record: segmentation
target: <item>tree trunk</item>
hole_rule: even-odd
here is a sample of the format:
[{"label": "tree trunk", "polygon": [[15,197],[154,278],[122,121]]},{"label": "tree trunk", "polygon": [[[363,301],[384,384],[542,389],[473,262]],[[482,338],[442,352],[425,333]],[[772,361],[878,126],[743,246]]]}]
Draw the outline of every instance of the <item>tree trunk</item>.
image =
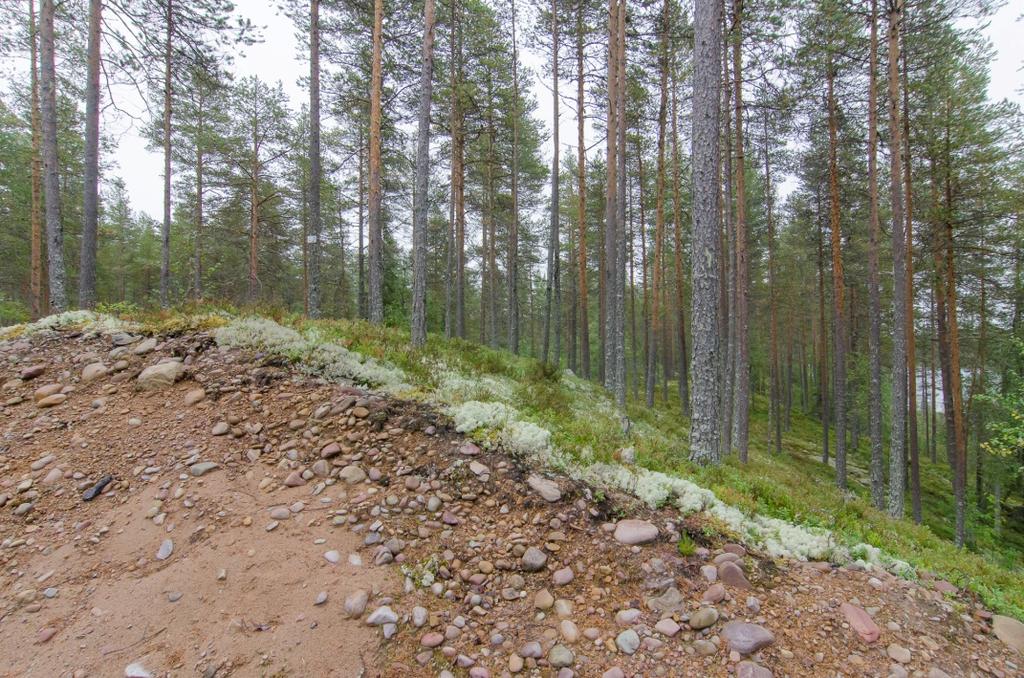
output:
[{"label": "tree trunk", "polygon": [[618,162],[617,177],[618,181],[616,207],[616,266],[614,292],[616,300],[616,315],[614,327],[615,353],[615,398],[620,411],[625,418],[625,316],[624,312],[626,236],[625,217],[625,197],[627,184],[626,163],[626,133],[627,123],[625,103],[626,97],[626,0],[619,0],[617,26],[617,78],[618,82],[616,90],[617,102],[617,146],[619,150],[616,157]]},{"label": "tree trunk", "polygon": [[830,408],[828,382],[828,347],[825,305],[824,256],[823,245],[824,235],[820,215],[820,197],[817,201],[818,228],[817,249],[819,324],[819,352],[818,386],[820,406],[820,414],[822,426],[822,462],[828,466],[830,455]]},{"label": "tree trunk", "polygon": [[260,178],[260,173],[258,162],[254,161],[251,170],[250,199],[248,281],[247,299],[250,304],[255,304],[259,296],[258,260],[259,238],[259,203],[258,190]]},{"label": "tree trunk", "polygon": [[29,24],[31,83],[31,134],[32,152],[31,175],[31,222],[30,303],[32,319],[37,319],[46,314],[48,305],[46,297],[46,265],[44,259],[44,244],[42,206],[42,168],[41,145],[40,94],[38,55],[37,21],[34,0],[29,0]]},{"label": "tree trunk", "polygon": [[370,105],[368,225],[369,237],[368,270],[369,276],[369,320],[380,325],[384,319],[383,280],[383,227],[381,217],[382,188],[381,183],[381,168],[382,66],[381,62],[382,42],[383,0],[374,0]]},{"label": "tree trunk", "polygon": [[584,0],[579,0],[577,11],[577,41],[576,45],[577,65],[577,147],[578,174],[577,178],[578,202],[577,210],[579,261],[578,265],[579,283],[579,300],[580,318],[579,322],[581,375],[585,379],[591,379],[590,357],[590,344],[587,271],[586,170],[584,75],[584,45],[583,14]]},{"label": "tree trunk", "polygon": [[320,113],[320,64],[319,60],[320,42],[319,10],[320,0],[310,0],[310,78],[309,101],[310,112],[309,151],[310,172],[308,189],[309,223],[311,232],[307,238],[307,246],[312,245],[308,258],[308,313],[311,318],[321,317],[320,263],[322,225],[320,188],[321,184]]},{"label": "tree trunk", "polygon": [[170,304],[170,246],[171,208],[172,163],[171,150],[173,81],[172,77],[173,59],[173,44],[175,33],[174,8],[173,0],[166,0],[166,28],[164,58],[164,91],[162,129],[162,141],[164,158],[163,215],[161,238],[160,304],[166,309]]},{"label": "tree trunk", "polygon": [[41,53],[40,76],[42,136],[42,154],[44,173],[44,205],[46,224],[50,301],[53,311],[60,312],[67,310],[66,275],[64,266],[63,241],[63,229],[60,217],[60,184],[57,142],[56,84],[54,42],[54,0],[42,0],[40,14],[40,37]]},{"label": "tree trunk", "polygon": [[413,218],[413,290],[411,330],[411,341],[414,346],[423,346],[426,341],[426,271],[428,204],[430,114],[432,95],[433,50],[435,15],[435,0],[425,0],[424,11],[424,26],[420,83],[420,95],[418,115],[418,130]]},{"label": "tree trunk", "polygon": [[604,242],[605,261],[603,287],[605,300],[604,323],[602,328],[604,385],[610,392],[615,390],[615,346],[614,341],[615,307],[616,247],[617,239],[616,232],[617,196],[617,173],[617,90],[618,86],[617,67],[618,12],[617,5],[618,0],[609,0],[607,79],[608,99],[606,151],[606,200]]},{"label": "tree trunk", "polygon": [[749,332],[749,282],[745,193],[745,169],[743,123],[744,114],[742,89],[743,79],[742,52],[742,17],[744,10],[743,0],[734,0],[734,18],[735,36],[732,44],[736,146],[736,164],[734,168],[736,191],[735,246],[735,366],[734,370],[733,427],[732,445],[737,451],[741,462],[747,462],[749,440],[750,381]]},{"label": "tree trunk", "polygon": [[667,0],[663,0],[659,60],[660,91],[658,117],[655,234],[653,262],[650,346],[647,357],[647,368],[648,382],[646,386],[646,400],[648,408],[653,406],[654,385],[658,355],[658,343],[661,331],[661,312],[660,300],[663,284],[661,261],[662,263],[665,234],[665,199],[666,169],[665,165],[667,113],[668,99],[668,51],[669,5]]},{"label": "tree trunk", "polygon": [[81,239],[79,277],[79,307],[89,309],[96,305],[98,209],[99,196],[98,192],[99,170],[98,158],[99,148],[99,101],[102,0],[90,0],[89,5],[87,61],[86,102],[83,174],[83,219]]},{"label": "tree trunk", "polygon": [[895,0],[889,5],[888,20],[888,98],[890,141],[890,198],[892,217],[891,233],[894,283],[893,293],[892,406],[890,446],[890,467],[888,511],[892,517],[902,517],[904,513],[904,490],[906,483],[906,446],[908,365],[907,356],[908,299],[907,294],[907,244],[904,221],[901,155],[902,145],[901,138],[899,84],[899,35],[903,5],[902,0]]},{"label": "tree trunk", "polygon": [[[465,337],[465,230],[463,152],[464,143],[463,118],[460,93],[458,87],[462,80],[462,35],[458,0],[452,0],[451,9],[451,75],[450,79],[451,97],[450,125],[451,141],[451,206],[450,210],[451,232],[450,239],[454,252],[449,254],[451,261],[449,266],[454,268],[454,328],[450,328],[446,331],[449,336]],[[450,324],[451,310],[448,314]]]},{"label": "tree trunk", "polygon": [[721,71],[721,5],[719,0],[695,0],[694,25],[694,49],[692,154],[693,180],[692,290],[693,382],[691,406],[690,459],[699,464],[720,463],[719,400],[719,295],[720,283],[719,250],[720,227],[719,214],[719,127]]},{"label": "tree trunk", "polygon": [[903,131],[904,171],[903,177],[906,202],[905,217],[906,243],[906,328],[908,395],[908,440],[910,456],[910,483],[912,499],[912,513],[914,521],[920,525],[923,519],[921,500],[919,443],[918,438],[918,411],[916,381],[917,375],[914,298],[913,223],[913,203],[909,111],[909,95],[906,50],[902,50],[903,115],[902,119]]},{"label": "tree trunk", "polygon": [[678,320],[679,349],[678,354],[678,391],[683,416],[689,419],[690,415],[688,360],[685,318],[682,229],[682,194],[678,132],[677,87],[674,67],[672,73],[672,132],[673,178],[674,263],[676,284],[675,314]]},{"label": "tree trunk", "polygon": [[845,285],[842,256],[842,239],[840,217],[838,168],[838,130],[836,104],[834,89],[835,71],[831,61],[826,67],[829,137],[829,176],[831,244],[833,288],[834,402],[836,437],[835,463],[837,488],[845,489],[847,485],[846,462],[846,353],[847,347],[845,309]]},{"label": "tree trunk", "polygon": [[[552,309],[552,299],[553,287],[558,275],[559,245],[559,173],[560,166],[559,127],[558,53],[558,0],[552,0],[551,9],[552,67],[553,103],[553,118],[552,135],[553,151],[551,171],[550,223],[547,252],[547,277],[545,287],[545,307],[543,329],[542,353],[541,358],[542,362],[549,362],[549,340],[552,321],[559,322],[558,309]],[[512,334],[511,317],[510,319],[510,341]]]},{"label": "tree trunk", "polygon": [[722,457],[731,454],[733,433],[735,362],[735,243],[732,214],[734,183],[732,143],[732,86],[730,74],[729,36],[728,19],[723,0],[722,21],[723,38],[721,42],[722,94],[722,114],[724,118],[723,134],[724,150],[720,158],[722,200],[721,209],[723,216],[719,252],[721,270],[725,278],[720,287],[720,330],[722,350],[720,354],[721,424],[720,429]]},{"label": "tree trunk", "polygon": [[885,505],[884,464],[882,432],[881,357],[881,313],[879,259],[879,244],[881,236],[878,199],[877,156],[877,59],[878,46],[877,25],[877,0],[871,0],[868,111],[868,170],[870,218],[868,258],[869,320],[869,431],[871,451],[870,473],[872,504],[881,511]]},{"label": "tree trunk", "polygon": [[781,419],[781,381],[778,342],[775,255],[775,224],[773,216],[773,199],[774,189],[771,178],[771,173],[768,110],[764,110],[765,184],[768,233],[768,264],[770,344],[770,424],[772,428],[773,446],[775,454],[780,454],[782,449],[781,436],[782,432]]},{"label": "tree trunk", "polygon": [[364,233],[365,172],[364,149],[364,139],[363,131],[360,127],[359,133],[358,166],[358,220],[357,293],[358,316],[365,320],[368,316],[366,281],[366,272]]},{"label": "tree trunk", "polygon": [[[513,100],[511,177],[512,209],[508,246],[507,277],[508,315],[508,348],[514,353],[519,354],[518,248],[519,244],[518,183],[519,165],[519,105],[518,48],[516,38],[516,0],[511,0]],[[554,138],[554,152],[552,184],[552,229],[557,229],[558,173],[558,128],[557,21],[553,14],[552,31],[554,50]],[[557,252],[553,255],[549,252],[549,279],[547,285],[546,313],[543,361],[547,361],[547,355],[550,308],[550,291],[552,271],[551,257],[557,257]]]},{"label": "tree trunk", "polygon": [[[195,228],[193,258],[193,293],[195,299],[200,300],[203,296],[202,273],[202,259],[204,216],[204,152],[200,141],[197,141],[196,154],[196,210],[195,217],[196,221]],[[200,122],[199,134],[200,140],[203,133],[202,122]]]}]

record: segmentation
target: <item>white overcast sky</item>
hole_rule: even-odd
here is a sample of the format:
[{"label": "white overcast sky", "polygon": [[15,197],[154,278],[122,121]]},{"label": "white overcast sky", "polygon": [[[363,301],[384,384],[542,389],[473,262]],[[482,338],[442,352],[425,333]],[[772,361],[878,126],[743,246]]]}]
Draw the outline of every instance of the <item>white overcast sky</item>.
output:
[{"label": "white overcast sky", "polygon": [[[263,29],[264,42],[248,48],[235,62],[234,71],[239,77],[253,74],[268,82],[281,81],[296,111],[309,96],[299,84],[299,79],[308,72],[308,64],[299,54],[293,25],[263,0],[236,0],[237,11]],[[162,210],[162,158],[158,152],[147,150],[146,144],[138,135],[135,125],[125,118],[117,119],[104,120],[106,132],[114,134],[118,143],[112,159],[116,165],[112,172],[125,180],[134,207],[158,218]],[[1020,39],[1024,31],[1021,4],[1016,0],[1011,0],[992,19],[986,31],[998,54],[991,66],[990,99],[1008,98],[1024,104],[1024,42]],[[546,122],[552,118],[552,98],[550,90],[535,80],[531,85],[539,104],[538,115]],[[563,108],[561,137],[575,143],[575,119]],[[130,90],[119,90],[114,94],[126,98],[118,104],[128,110],[139,111],[142,105]],[[540,56],[523,51],[523,60],[538,74],[540,70]],[[550,158],[551,149],[549,142],[545,153]]]}]

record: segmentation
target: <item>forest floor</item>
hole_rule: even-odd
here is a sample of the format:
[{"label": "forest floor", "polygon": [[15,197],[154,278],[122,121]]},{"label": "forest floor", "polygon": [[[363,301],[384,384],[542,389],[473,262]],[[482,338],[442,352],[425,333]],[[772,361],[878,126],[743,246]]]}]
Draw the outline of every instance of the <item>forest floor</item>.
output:
[{"label": "forest floor", "polygon": [[[207,330],[151,325],[154,334],[55,329],[0,341],[0,676],[389,676],[393,675],[692,676],[1024,676],[1024,624],[993,612],[976,594],[918,567],[915,582],[881,569],[774,557],[754,543],[741,543],[712,516],[650,506],[623,493],[603,491],[534,465],[513,450],[459,433],[449,413],[436,405],[301,372],[278,351],[219,346]],[[535,401],[558,397],[544,391],[549,376],[523,381]],[[407,376],[439,369],[435,362],[400,360]],[[459,348],[466,362],[495,366],[490,352]],[[346,343],[372,342],[381,358],[388,343],[367,334]],[[113,478],[91,502],[82,497],[106,475]],[[596,410],[590,417],[595,436],[608,435]],[[644,421],[638,417],[637,453],[650,454],[640,443]]]}]

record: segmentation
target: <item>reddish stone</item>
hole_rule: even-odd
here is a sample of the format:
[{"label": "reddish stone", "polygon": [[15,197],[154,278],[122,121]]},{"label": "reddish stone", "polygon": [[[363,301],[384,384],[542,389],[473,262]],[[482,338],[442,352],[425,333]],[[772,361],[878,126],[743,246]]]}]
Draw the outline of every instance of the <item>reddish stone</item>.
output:
[{"label": "reddish stone", "polygon": [[880,633],[880,629],[865,611],[860,607],[847,603],[843,603],[840,608],[851,627],[861,638],[865,643],[872,643],[879,639]]},{"label": "reddish stone", "polygon": [[751,589],[752,587],[750,583],[745,576],[740,566],[733,562],[724,562],[718,566],[718,578],[725,584],[734,588]]}]

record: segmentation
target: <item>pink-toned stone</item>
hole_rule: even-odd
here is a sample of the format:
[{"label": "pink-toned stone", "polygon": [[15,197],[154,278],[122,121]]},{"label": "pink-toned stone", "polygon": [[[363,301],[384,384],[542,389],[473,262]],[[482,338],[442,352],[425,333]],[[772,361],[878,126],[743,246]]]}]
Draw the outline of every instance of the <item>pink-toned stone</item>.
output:
[{"label": "pink-toned stone", "polygon": [[718,576],[722,583],[735,588],[746,589],[751,589],[752,587],[749,581],[748,581],[739,565],[733,562],[724,562],[718,566]]},{"label": "pink-toned stone", "polygon": [[724,586],[719,583],[715,583],[706,590],[702,597],[703,602],[716,603],[720,602],[726,597],[726,591]]},{"label": "pink-toned stone", "polygon": [[877,641],[880,635],[880,629],[870,617],[865,610],[849,603],[843,603],[840,608],[850,626],[861,638],[865,643],[872,643]]}]

